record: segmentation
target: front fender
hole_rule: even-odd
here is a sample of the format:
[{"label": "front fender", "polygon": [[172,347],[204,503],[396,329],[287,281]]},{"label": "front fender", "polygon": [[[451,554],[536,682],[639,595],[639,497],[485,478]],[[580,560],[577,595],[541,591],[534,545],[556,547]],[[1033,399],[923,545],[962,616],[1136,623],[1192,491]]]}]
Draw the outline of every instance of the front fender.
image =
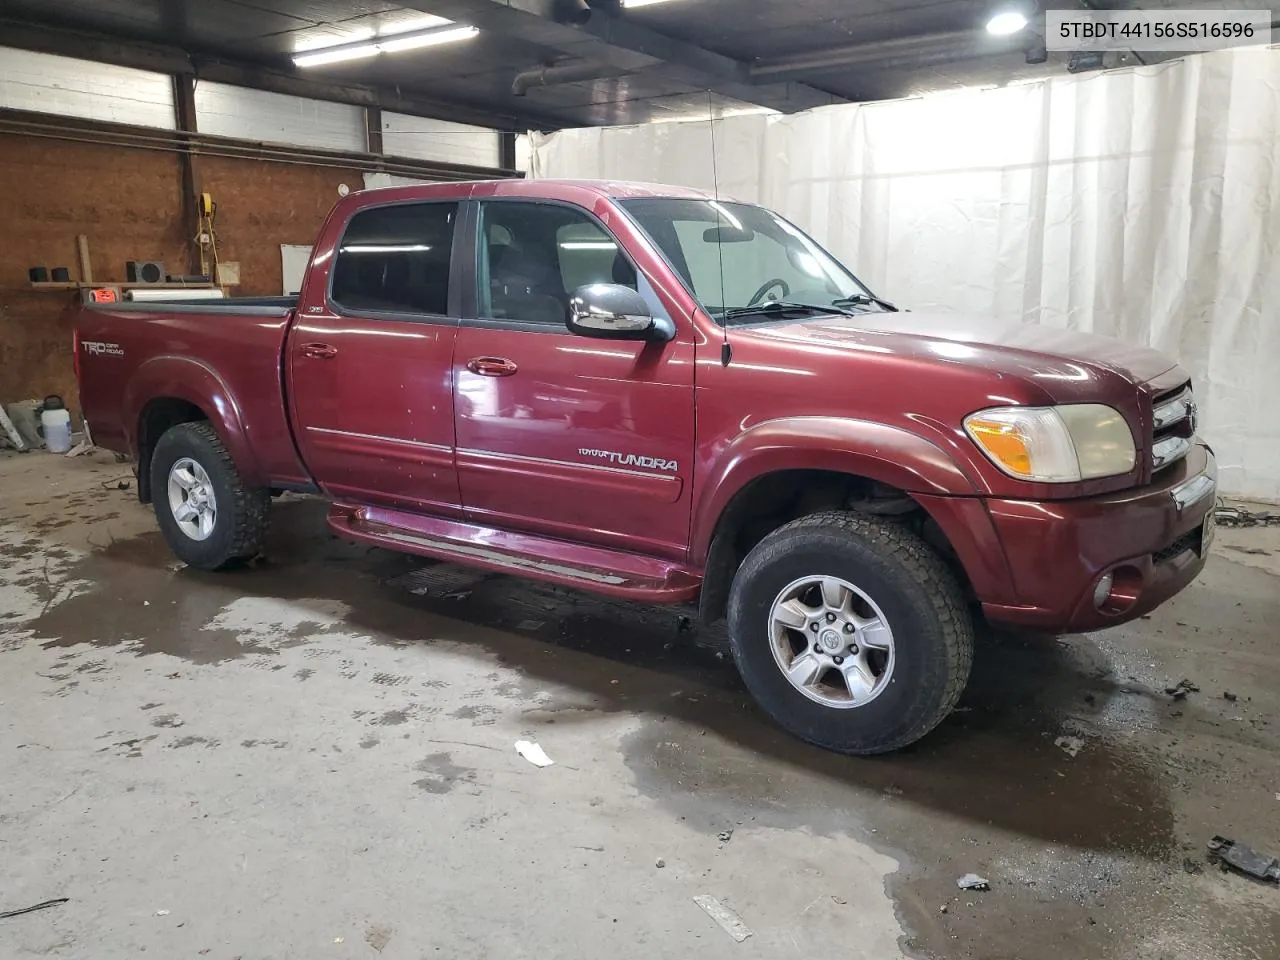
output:
[{"label": "front fender", "polygon": [[706,478],[695,510],[691,541],[691,560],[697,565],[705,564],[718,519],[735,495],[755,479],[771,473],[800,469],[829,471],[868,478],[911,493],[939,495],[972,495],[978,492],[975,482],[946,452],[927,439],[904,429],[870,421],[835,417],[796,417],[770,420],[744,430],[727,445],[704,470]]},{"label": "front fender", "polygon": [[148,403],[155,399],[168,398],[180,399],[199,407],[204,413],[231,455],[241,476],[250,484],[265,482],[259,459],[255,453],[244,425],[242,414],[228,385],[213,368],[202,362],[188,357],[163,355],[148,359],[135,370],[124,392],[125,431],[130,450],[136,459],[140,456],[138,431],[142,414]]}]

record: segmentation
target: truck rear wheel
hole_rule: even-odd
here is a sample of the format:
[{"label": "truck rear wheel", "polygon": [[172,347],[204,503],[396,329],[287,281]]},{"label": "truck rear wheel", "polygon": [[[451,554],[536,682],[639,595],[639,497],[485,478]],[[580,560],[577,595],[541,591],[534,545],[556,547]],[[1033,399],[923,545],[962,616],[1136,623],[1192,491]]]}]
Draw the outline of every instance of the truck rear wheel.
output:
[{"label": "truck rear wheel", "polygon": [[733,655],[747,688],[770,716],[793,735],[827,749],[857,756],[887,752],[910,745],[933,729],[953,709],[967,681],[973,654],[973,624],[955,577],[924,541],[899,523],[840,512],[826,512],[803,517],[769,534],[747,555],[732,584],[728,616]]},{"label": "truck rear wheel", "polygon": [[200,569],[215,570],[255,557],[262,548],[267,528],[270,498],[268,490],[246,487],[224,445],[208,422],[191,422],[173,426],[161,436],[152,455],[150,471],[153,506],[162,532],[170,548],[184,563]]}]

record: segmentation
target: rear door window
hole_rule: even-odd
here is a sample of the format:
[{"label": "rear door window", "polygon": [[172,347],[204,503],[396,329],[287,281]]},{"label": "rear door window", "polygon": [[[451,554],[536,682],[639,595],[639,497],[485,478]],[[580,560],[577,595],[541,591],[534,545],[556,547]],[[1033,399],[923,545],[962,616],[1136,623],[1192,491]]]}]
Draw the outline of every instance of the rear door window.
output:
[{"label": "rear door window", "polygon": [[365,312],[448,316],[451,253],[458,212],[458,203],[405,204],[367,209],[353,215],[339,245],[333,271],[331,300],[346,313]]}]

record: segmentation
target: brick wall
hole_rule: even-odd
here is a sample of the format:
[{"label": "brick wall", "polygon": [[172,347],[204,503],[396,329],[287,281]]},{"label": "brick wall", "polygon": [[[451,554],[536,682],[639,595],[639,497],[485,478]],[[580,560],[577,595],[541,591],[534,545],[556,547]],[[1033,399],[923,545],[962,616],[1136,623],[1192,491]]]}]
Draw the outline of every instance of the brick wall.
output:
[{"label": "brick wall", "polygon": [[[173,153],[0,134],[0,230],[0,403],[61,393],[73,409],[77,408],[71,350],[71,314],[77,299],[72,293],[32,291],[27,284],[29,266],[67,266],[78,280],[76,235],[84,232],[89,240],[95,280],[123,281],[126,259],[161,259],[173,273],[186,273],[191,246],[181,223],[181,187],[179,158]],[[241,262],[243,295],[277,295],[281,292],[280,243],[309,243],[338,195],[339,182],[358,190],[363,181],[359,172],[275,162],[205,157],[197,161],[197,176],[219,204],[217,227],[220,258]]]}]

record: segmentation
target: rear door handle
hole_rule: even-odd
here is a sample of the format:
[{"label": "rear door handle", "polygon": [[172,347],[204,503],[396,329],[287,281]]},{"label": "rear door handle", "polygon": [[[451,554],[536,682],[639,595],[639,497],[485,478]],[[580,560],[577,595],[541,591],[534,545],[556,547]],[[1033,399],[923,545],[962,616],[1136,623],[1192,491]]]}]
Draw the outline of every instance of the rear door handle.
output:
[{"label": "rear door handle", "polygon": [[316,342],[314,343],[307,343],[302,346],[302,351],[305,356],[318,359],[333,359],[337,354],[337,348],[329,344]]},{"label": "rear door handle", "polygon": [[485,357],[478,357],[470,360],[467,364],[468,370],[478,375],[493,377],[505,377],[513,375],[519,370],[517,364],[507,358]]}]

